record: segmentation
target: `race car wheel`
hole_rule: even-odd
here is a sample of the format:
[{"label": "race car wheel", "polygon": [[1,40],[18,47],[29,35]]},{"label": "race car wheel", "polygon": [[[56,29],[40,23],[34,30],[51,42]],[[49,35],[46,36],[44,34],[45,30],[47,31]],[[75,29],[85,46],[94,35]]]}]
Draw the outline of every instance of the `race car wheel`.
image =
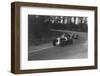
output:
[{"label": "race car wheel", "polygon": [[57,40],[55,40],[57,39],[53,40],[53,44],[52,42],[53,46],[58,46],[56,44]]}]

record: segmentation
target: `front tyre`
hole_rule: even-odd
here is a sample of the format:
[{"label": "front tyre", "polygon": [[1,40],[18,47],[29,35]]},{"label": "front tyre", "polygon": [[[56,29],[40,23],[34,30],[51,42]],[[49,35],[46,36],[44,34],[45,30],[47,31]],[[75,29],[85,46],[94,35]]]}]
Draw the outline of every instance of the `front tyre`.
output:
[{"label": "front tyre", "polygon": [[53,39],[53,44],[52,42],[53,46],[56,46],[56,42],[58,41],[54,40]]}]

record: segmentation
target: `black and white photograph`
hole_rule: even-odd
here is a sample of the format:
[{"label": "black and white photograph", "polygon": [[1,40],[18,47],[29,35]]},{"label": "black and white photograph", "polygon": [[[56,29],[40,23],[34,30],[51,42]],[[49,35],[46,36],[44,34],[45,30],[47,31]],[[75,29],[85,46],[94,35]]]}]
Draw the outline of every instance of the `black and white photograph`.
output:
[{"label": "black and white photograph", "polygon": [[66,59],[83,59],[88,58],[88,17],[82,16],[64,16],[48,15],[33,15],[29,14],[28,17],[28,59],[29,61],[36,60],[49,60]]},{"label": "black and white photograph", "polygon": [[96,69],[97,67],[97,7],[89,6],[66,5],[53,4],[39,3],[37,3],[19,2],[16,2],[12,3],[12,9],[11,7],[12,13],[12,20],[11,18],[12,24],[12,35],[11,33],[12,40],[11,38],[12,45],[11,58],[12,68],[12,72],[17,73],[34,73],[47,72],[66,71],[79,70],[92,69]]}]

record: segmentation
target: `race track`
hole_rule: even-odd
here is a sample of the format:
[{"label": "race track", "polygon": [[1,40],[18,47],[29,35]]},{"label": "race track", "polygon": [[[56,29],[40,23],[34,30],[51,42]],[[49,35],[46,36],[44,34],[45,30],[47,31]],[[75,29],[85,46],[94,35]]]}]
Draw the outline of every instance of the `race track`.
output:
[{"label": "race track", "polygon": [[56,47],[52,46],[52,42],[50,43],[35,47],[34,46],[30,48],[29,47],[28,56],[28,60],[51,60],[55,59],[53,60],[58,59],[76,59],[87,58],[88,56],[88,46],[87,33],[78,32],[80,33],[78,33],[79,37],[79,40],[75,40],[75,38],[72,45],[68,45],[64,47]]}]

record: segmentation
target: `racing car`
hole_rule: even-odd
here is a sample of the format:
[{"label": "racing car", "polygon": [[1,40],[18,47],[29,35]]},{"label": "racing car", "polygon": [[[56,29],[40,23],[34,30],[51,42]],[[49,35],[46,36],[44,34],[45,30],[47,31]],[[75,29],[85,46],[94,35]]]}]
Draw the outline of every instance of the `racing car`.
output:
[{"label": "racing car", "polygon": [[69,44],[73,44],[73,40],[72,36],[69,35],[71,34],[65,33],[59,37],[57,37],[57,38],[53,40],[53,46],[58,46],[63,47]]}]

